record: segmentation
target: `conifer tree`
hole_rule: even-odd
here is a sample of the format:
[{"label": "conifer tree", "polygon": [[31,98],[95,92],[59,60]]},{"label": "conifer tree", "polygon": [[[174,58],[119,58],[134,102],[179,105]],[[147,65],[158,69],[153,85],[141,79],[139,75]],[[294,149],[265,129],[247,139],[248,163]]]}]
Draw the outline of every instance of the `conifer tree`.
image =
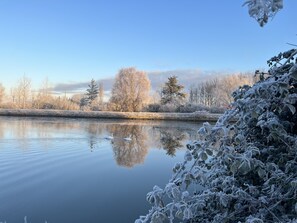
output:
[{"label": "conifer tree", "polygon": [[88,86],[89,88],[88,87],[86,95],[88,100],[90,104],[98,97],[98,87],[94,79],[93,78]]},{"label": "conifer tree", "polygon": [[184,86],[178,84],[177,78],[176,76],[172,76],[168,78],[168,82],[166,82],[161,92],[161,104],[165,105],[166,104],[173,104],[177,105],[183,103],[186,97],[186,94],[183,92]]}]

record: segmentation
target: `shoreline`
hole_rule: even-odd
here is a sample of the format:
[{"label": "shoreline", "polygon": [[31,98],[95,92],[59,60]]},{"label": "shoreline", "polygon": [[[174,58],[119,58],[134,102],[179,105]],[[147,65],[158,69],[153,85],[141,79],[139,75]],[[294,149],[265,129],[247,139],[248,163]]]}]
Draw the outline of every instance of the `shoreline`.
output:
[{"label": "shoreline", "polygon": [[206,112],[182,113],[164,113],[142,112],[121,112],[99,111],[88,111],[66,110],[56,110],[34,109],[0,109],[0,116],[30,117],[46,117],[69,118],[77,118],[100,119],[120,119],[143,120],[163,120],[186,121],[198,121],[200,122],[205,121],[216,122],[222,114],[213,114]]}]

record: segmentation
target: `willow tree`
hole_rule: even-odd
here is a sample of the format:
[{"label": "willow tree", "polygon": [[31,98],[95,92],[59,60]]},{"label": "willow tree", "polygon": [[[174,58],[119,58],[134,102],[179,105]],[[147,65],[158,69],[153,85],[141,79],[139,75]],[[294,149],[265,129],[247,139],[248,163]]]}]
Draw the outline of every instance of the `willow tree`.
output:
[{"label": "willow tree", "polygon": [[116,77],[115,82],[112,89],[112,94],[109,105],[110,109],[115,111],[130,112],[134,112],[141,111],[142,107],[149,101],[150,82],[145,72],[136,70],[135,68],[131,67],[129,68],[125,68],[120,70]]}]

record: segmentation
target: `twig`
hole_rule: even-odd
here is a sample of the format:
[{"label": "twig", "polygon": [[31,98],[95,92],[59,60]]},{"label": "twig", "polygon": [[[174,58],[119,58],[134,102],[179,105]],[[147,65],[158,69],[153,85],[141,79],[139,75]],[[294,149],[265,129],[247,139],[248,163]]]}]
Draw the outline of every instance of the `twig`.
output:
[{"label": "twig", "polygon": [[297,45],[296,44],[286,43],[287,44],[292,46],[297,47]]}]

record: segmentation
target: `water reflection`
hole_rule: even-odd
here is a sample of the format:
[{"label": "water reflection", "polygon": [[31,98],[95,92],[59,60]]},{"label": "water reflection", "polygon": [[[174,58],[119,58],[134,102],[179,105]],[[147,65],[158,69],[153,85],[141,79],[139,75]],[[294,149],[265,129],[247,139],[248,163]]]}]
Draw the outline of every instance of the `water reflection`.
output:
[{"label": "water reflection", "polygon": [[102,135],[103,131],[103,127],[99,128],[98,125],[98,124],[89,122],[88,124],[84,126],[84,130],[85,130],[87,134],[86,134],[88,141],[89,147],[91,152],[97,147],[98,141],[98,135]]},{"label": "water reflection", "polygon": [[[148,143],[147,145],[148,138],[148,133],[146,130],[145,126],[135,125],[108,125],[107,130],[115,137],[112,143],[112,147],[114,154],[115,159],[118,165],[128,167],[132,167],[136,164],[143,163],[146,156],[148,152]],[[127,141],[123,139],[130,136],[131,140]]]},{"label": "water reflection", "polygon": [[160,129],[160,143],[162,144],[162,148],[167,152],[166,154],[171,156],[175,156],[176,150],[183,147],[184,144],[183,143],[186,138],[186,135],[183,130],[179,129],[173,129],[168,128],[164,129]]},{"label": "water reflection", "polygon": [[[14,118],[0,117],[0,139],[16,139],[19,144],[19,148],[24,149],[28,149],[30,140],[39,140],[42,148],[47,148],[52,140],[76,140],[87,143],[88,147],[91,152],[102,147],[102,143],[108,142],[103,138],[107,135],[113,134],[114,140],[108,141],[111,145],[116,163],[121,166],[130,168],[137,164],[140,164],[144,162],[149,149],[162,149],[170,156],[175,156],[176,150],[185,148],[185,144],[190,140],[195,140],[197,135],[197,130],[200,126],[196,123],[166,122],[140,121],[99,120],[66,119],[44,118]],[[125,140],[123,139],[130,136],[131,140]],[[7,127],[10,131],[4,131]]]}]

